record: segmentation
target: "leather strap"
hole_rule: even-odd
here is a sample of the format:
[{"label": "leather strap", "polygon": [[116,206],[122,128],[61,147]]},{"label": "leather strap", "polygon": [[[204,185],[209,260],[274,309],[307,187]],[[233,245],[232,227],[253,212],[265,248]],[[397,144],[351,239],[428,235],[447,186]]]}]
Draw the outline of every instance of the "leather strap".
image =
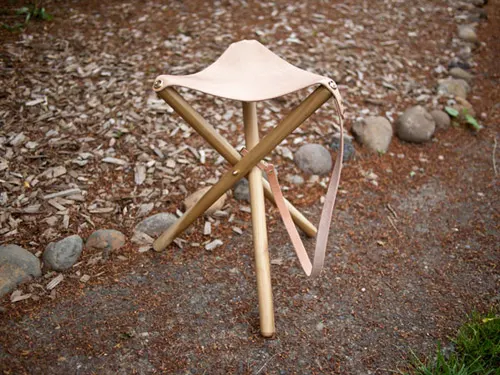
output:
[{"label": "leather strap", "polygon": [[332,93],[337,111],[339,115],[340,129],[339,149],[328,187],[327,192],[318,227],[317,238],[313,260],[312,263],[309,257],[291,216],[280,188],[276,170],[272,164],[261,162],[258,166],[265,171],[268,177],[270,186],[275,198],[276,204],[293,245],[300,263],[306,275],[314,278],[318,276],[323,268],[330,226],[341,174],[344,144],[343,139],[343,108],[341,102],[341,98],[335,83],[331,84],[332,81],[328,81],[326,85]]}]

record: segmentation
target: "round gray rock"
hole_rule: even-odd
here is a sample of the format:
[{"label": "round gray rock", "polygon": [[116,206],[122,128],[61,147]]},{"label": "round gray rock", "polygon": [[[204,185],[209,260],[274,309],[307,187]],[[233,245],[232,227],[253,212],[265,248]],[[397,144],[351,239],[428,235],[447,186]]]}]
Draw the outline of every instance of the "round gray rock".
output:
[{"label": "round gray rock", "polygon": [[459,38],[467,42],[473,43],[477,43],[478,42],[478,38],[476,33],[473,27],[469,25],[462,25],[458,26],[458,34]]},{"label": "round gray rock", "polygon": [[481,7],[487,4],[488,1],[486,0],[466,0],[466,3],[469,3],[477,7]]},{"label": "round gray rock", "polygon": [[[355,155],[355,149],[350,139],[344,137],[343,158],[343,162],[346,162],[352,159]],[[339,150],[340,146],[340,140],[338,137],[334,137],[332,142],[330,146],[332,150],[337,151]]]},{"label": "round gray rock", "polygon": [[450,61],[448,65],[448,69],[453,69],[454,67],[458,67],[464,70],[469,70],[471,69],[471,65],[466,61],[464,61],[457,57],[453,57]]},{"label": "round gray rock", "polygon": [[14,290],[21,283],[28,280],[32,277],[37,277],[41,276],[40,260],[30,252],[19,246],[15,245],[5,245],[0,247],[0,297]]},{"label": "round gray rock", "polygon": [[450,68],[449,74],[454,78],[467,80],[465,81],[471,81],[474,77],[472,74],[463,69],[459,67],[455,67],[451,69]]},{"label": "round gray rock", "polygon": [[486,9],[478,8],[474,8],[473,10],[468,12],[467,21],[467,22],[472,23],[479,23],[480,21],[488,19],[488,13]]},{"label": "round gray rock", "polygon": [[304,184],[304,180],[302,176],[298,175],[287,175],[286,180],[290,183],[294,185],[300,185]]},{"label": "round gray rock", "polygon": [[436,125],[434,120],[430,113],[425,110],[422,106],[415,106],[406,110],[396,123],[396,131],[399,138],[405,141],[420,143],[430,140],[435,131]]},{"label": "round gray rock", "polygon": [[145,219],[135,226],[135,231],[136,231],[145,233],[151,237],[155,237],[161,234],[177,221],[177,217],[170,213],[159,213]]},{"label": "round gray rock", "polygon": [[43,254],[43,262],[50,268],[57,271],[62,271],[68,269],[76,263],[83,249],[83,240],[77,235],[72,235],[57,242],[53,242],[48,244]]},{"label": "round gray rock", "polygon": [[370,116],[355,122],[352,127],[352,131],[355,136],[357,141],[372,151],[377,152],[386,152],[392,139],[393,131],[391,124],[385,117],[379,116]]},{"label": "round gray rock", "polygon": [[437,90],[439,94],[447,95],[457,97],[466,98],[470,91],[470,87],[468,83],[463,79],[448,78],[439,81],[438,84]]},{"label": "round gray rock", "polygon": [[317,144],[307,144],[300,147],[294,155],[294,159],[298,167],[304,172],[316,175],[322,175],[327,174],[331,170],[332,166],[332,160],[331,156],[329,152],[324,146]]},{"label": "round gray rock", "polygon": [[243,178],[236,184],[233,191],[233,195],[236,200],[250,202],[249,183],[247,179]]},{"label": "round gray rock", "polygon": [[103,251],[106,255],[110,252],[118,249],[122,247],[126,242],[126,238],[124,234],[119,231],[111,229],[102,229],[94,232],[88,237],[85,246],[87,249],[91,249]]},{"label": "round gray rock", "polygon": [[439,110],[434,110],[430,112],[430,113],[433,118],[435,122],[436,126],[437,129],[444,130],[448,129],[451,124],[451,120],[449,116],[446,112]]},{"label": "round gray rock", "polygon": [[[236,200],[241,201],[245,201],[250,202],[250,196],[249,183],[247,179],[243,178],[236,183],[233,189],[233,196]],[[268,181],[268,177],[266,173],[262,172],[262,177]]]}]

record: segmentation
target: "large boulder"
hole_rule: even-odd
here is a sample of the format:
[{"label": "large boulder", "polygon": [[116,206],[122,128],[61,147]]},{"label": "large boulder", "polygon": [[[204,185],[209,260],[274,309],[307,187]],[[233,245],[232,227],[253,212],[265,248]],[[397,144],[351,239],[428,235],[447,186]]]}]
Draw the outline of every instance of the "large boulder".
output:
[{"label": "large boulder", "polygon": [[170,213],[158,213],[143,220],[138,224],[136,225],[135,230],[137,232],[142,232],[152,237],[157,237],[166,230],[177,221],[177,217]]},{"label": "large boulder", "polygon": [[430,113],[433,118],[435,122],[437,130],[438,129],[444,130],[448,129],[451,124],[451,120],[448,114],[445,112],[441,110],[434,110],[430,112]]},{"label": "large boulder", "polygon": [[438,94],[446,95],[454,97],[460,97],[465,99],[470,91],[470,86],[464,79],[449,78],[443,79],[438,81],[438,86],[437,88]]},{"label": "large boulder", "polygon": [[467,71],[471,69],[471,65],[466,61],[463,60],[458,57],[453,57],[448,64],[448,69],[450,69],[450,70],[456,67],[460,68],[466,71]]},{"label": "large boulder", "polygon": [[469,25],[459,25],[458,28],[458,37],[463,40],[470,43],[476,43],[478,42],[478,38],[473,26]]},{"label": "large boulder", "polygon": [[328,150],[323,146],[319,144],[307,144],[300,147],[295,154],[294,159],[297,165],[302,171],[310,174],[319,175],[324,175],[329,173],[332,167],[332,159],[330,154]]},{"label": "large boulder", "polygon": [[65,270],[73,266],[77,261],[80,256],[83,249],[83,241],[79,235],[72,235],[57,242],[53,242],[48,244],[43,254],[43,260],[45,265],[54,270],[59,271]]},{"label": "large boulder", "polygon": [[12,291],[20,284],[32,278],[41,276],[40,260],[30,252],[19,246],[15,245],[4,245],[0,247],[0,297]]},{"label": "large boulder", "polygon": [[386,152],[392,139],[393,131],[391,124],[385,117],[377,116],[370,116],[372,117],[367,117],[358,121],[353,124],[352,131],[358,142],[359,142],[369,149],[375,152]]},{"label": "large boulder", "polygon": [[250,202],[249,181],[245,178],[243,178],[235,184],[233,191],[233,195],[236,200],[241,201],[245,201]]},{"label": "large boulder", "polygon": [[[352,159],[355,155],[355,149],[350,138],[344,137],[343,158],[343,162],[346,162]],[[338,136],[334,137],[331,144],[330,145],[331,149],[337,152],[340,148],[340,139]]]},{"label": "large boulder", "polygon": [[435,131],[436,125],[433,117],[426,109],[421,106],[417,106],[407,109],[396,122],[396,131],[399,138],[405,141],[419,143],[425,142],[431,139]]},{"label": "large boulder", "polygon": [[109,254],[109,253],[122,247],[126,243],[126,238],[124,234],[119,231],[111,229],[102,229],[94,232],[88,237],[85,246],[88,249],[103,251],[105,255]]},{"label": "large boulder", "polygon": [[450,69],[449,74],[454,78],[458,79],[462,79],[468,82],[472,81],[474,77],[473,74],[472,74],[465,70],[459,67],[454,67]]},{"label": "large boulder", "polygon": [[487,4],[488,1],[486,0],[465,0],[465,2],[473,5],[477,7],[481,7]]}]

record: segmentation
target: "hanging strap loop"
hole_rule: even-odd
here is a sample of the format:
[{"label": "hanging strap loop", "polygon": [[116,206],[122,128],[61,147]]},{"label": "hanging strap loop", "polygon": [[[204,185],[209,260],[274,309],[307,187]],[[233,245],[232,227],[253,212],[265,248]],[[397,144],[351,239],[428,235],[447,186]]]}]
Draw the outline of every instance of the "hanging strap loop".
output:
[{"label": "hanging strap loop", "polygon": [[[322,210],[316,240],[316,244],[312,263],[307,253],[305,247],[294,223],[291,215],[285,203],[285,199],[280,188],[275,167],[271,164],[261,161],[258,167],[266,172],[269,182],[276,204],[295,250],[300,263],[306,275],[314,278],[319,275],[323,267],[331,222],[334,207],[339,184],[342,166],[344,142],[343,139],[343,119],[344,115],[339,92],[335,84],[331,86],[331,81],[327,81],[325,85],[333,95],[336,110],[339,115],[340,131],[339,148],[325,198],[325,202]],[[243,149],[243,154],[247,151]]]}]

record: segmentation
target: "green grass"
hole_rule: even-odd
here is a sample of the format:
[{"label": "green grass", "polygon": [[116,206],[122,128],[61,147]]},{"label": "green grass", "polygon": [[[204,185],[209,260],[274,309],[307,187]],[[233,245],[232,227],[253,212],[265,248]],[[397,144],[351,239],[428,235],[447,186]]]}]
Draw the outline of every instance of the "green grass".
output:
[{"label": "green grass", "polygon": [[487,316],[482,317],[477,314],[473,314],[469,322],[463,325],[459,330],[455,339],[452,340],[455,346],[455,350],[448,355],[444,355],[439,345],[435,357],[422,362],[415,356],[412,373],[419,375],[500,375],[500,316],[490,312]]},{"label": "green grass", "polygon": [[[36,19],[45,21],[49,21],[53,19],[52,15],[46,12],[45,8],[41,5],[43,1],[39,0],[35,0],[34,2],[29,4],[28,6],[24,6],[15,10],[15,15],[24,17],[24,22],[22,23],[18,22],[13,25],[2,23],[1,26],[11,32],[15,32],[22,31],[28,24],[31,20]],[[11,11],[4,9],[0,9],[0,14],[9,14]]]}]

